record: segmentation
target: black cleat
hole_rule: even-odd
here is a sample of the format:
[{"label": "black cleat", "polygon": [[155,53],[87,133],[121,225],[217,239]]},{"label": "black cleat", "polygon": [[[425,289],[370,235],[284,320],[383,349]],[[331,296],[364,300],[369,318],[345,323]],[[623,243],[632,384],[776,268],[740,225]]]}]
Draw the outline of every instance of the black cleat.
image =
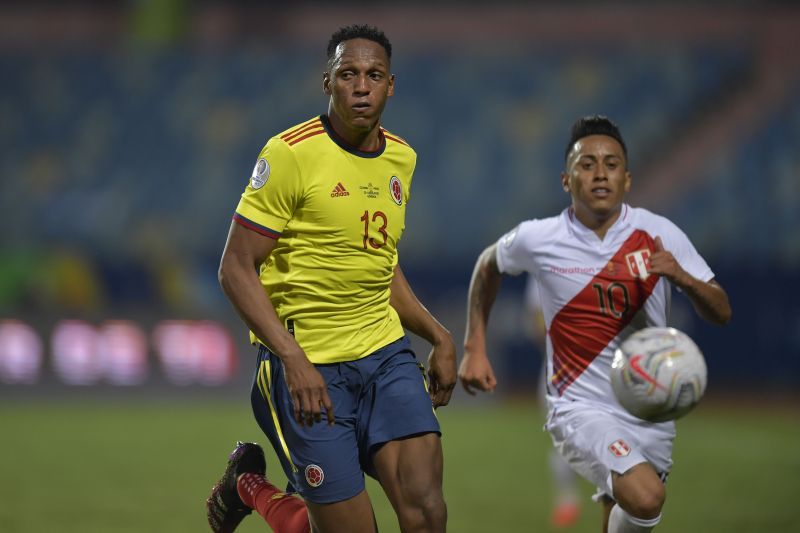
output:
[{"label": "black cleat", "polygon": [[208,520],[212,530],[216,533],[232,533],[239,524],[252,510],[244,504],[238,494],[237,487],[237,480],[240,474],[251,473],[266,475],[266,464],[262,448],[257,443],[247,443],[237,442],[237,446],[230,455],[227,466],[221,479],[213,486],[211,494],[206,502]]}]

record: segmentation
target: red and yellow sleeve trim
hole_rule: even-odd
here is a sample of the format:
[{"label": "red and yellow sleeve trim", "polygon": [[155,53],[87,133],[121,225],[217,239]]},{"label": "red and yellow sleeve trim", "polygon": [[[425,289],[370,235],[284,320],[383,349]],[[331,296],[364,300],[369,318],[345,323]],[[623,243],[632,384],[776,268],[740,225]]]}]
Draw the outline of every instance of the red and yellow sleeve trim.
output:
[{"label": "red and yellow sleeve trim", "polygon": [[279,232],[248,219],[237,213],[233,214],[233,220],[240,225],[267,237],[274,239],[280,238],[282,232]]}]

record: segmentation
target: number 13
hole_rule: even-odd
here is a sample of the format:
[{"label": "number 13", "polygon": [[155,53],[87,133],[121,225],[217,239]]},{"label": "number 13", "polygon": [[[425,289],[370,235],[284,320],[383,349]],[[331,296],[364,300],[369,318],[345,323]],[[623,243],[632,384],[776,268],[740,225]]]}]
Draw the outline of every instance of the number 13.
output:
[{"label": "number 13", "polygon": [[365,209],[363,216],[359,219],[364,222],[363,248],[367,249],[367,244],[374,249],[378,249],[386,244],[388,237],[386,229],[388,222],[386,215],[381,211],[374,211],[370,220],[375,223],[377,219],[381,219],[382,222],[377,231],[382,235],[384,241],[378,242],[369,235],[369,225],[370,219],[369,212]]}]

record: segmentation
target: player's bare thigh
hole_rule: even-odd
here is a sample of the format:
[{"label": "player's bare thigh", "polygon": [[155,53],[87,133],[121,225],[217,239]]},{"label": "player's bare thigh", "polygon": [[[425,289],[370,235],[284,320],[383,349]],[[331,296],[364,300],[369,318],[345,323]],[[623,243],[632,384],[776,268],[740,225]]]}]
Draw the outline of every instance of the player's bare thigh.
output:
[{"label": "player's bare thigh", "polygon": [[445,531],[447,512],[442,491],[443,467],[443,456],[440,436],[434,432],[421,435],[415,436],[386,443],[373,455],[373,460],[381,485],[397,513],[402,531],[429,532]]},{"label": "player's bare thigh", "polygon": [[369,496],[365,490],[355,496],[344,501],[328,504],[317,504],[306,501],[313,533],[337,533],[345,531],[355,533],[377,533],[377,527]]}]

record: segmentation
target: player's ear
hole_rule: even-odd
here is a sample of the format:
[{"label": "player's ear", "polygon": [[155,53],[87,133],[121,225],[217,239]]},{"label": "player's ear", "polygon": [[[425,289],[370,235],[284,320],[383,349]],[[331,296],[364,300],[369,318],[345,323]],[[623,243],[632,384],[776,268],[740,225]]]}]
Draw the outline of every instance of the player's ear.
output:
[{"label": "player's ear", "polygon": [[394,92],[395,77],[394,73],[389,76],[388,83],[388,87],[387,96],[393,96]]},{"label": "player's ear", "polygon": [[561,175],[561,180],[563,191],[569,193],[570,191],[569,178],[569,174],[565,173],[567,172],[562,172]]},{"label": "player's ear", "polygon": [[625,175],[624,188],[624,193],[628,193],[630,190],[632,178],[631,173],[626,171]]},{"label": "player's ear", "polygon": [[327,70],[323,72],[323,91],[325,95],[330,96],[332,95],[331,84],[332,80],[331,79],[330,72]]}]

